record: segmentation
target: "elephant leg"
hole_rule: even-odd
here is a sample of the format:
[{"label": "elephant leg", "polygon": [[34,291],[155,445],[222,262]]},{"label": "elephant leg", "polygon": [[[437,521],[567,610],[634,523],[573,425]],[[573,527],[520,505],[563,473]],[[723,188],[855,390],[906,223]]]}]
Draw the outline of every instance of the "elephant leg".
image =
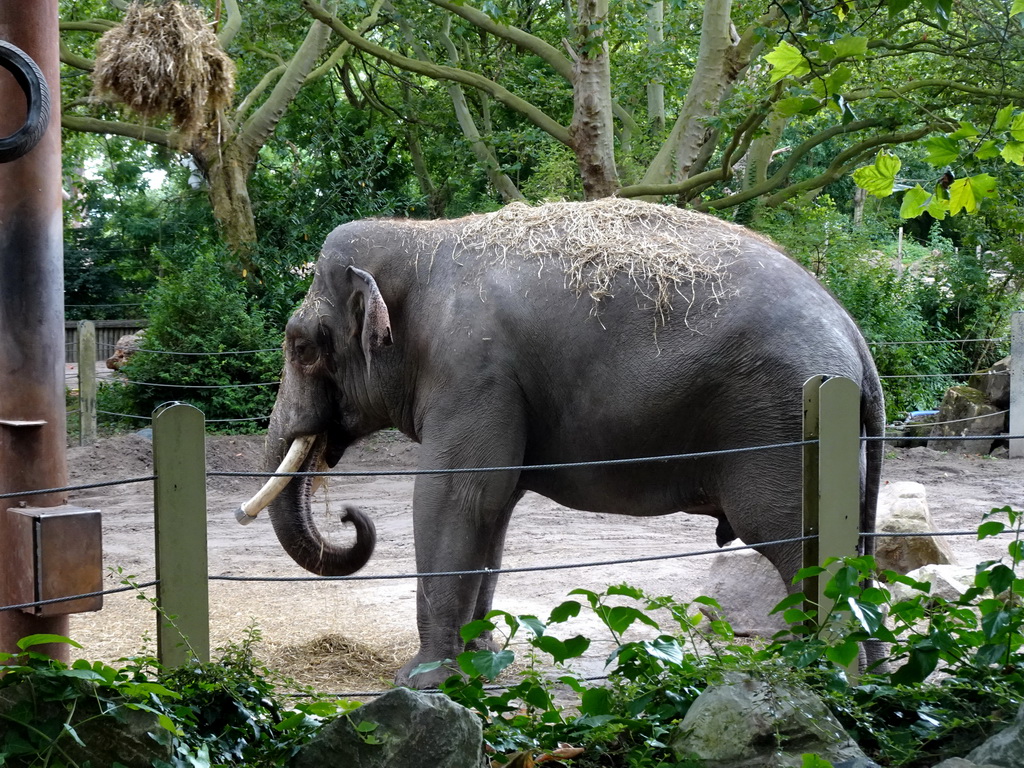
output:
[{"label": "elephant leg", "polygon": [[[498,563],[512,509],[522,493],[517,490],[518,472],[424,475],[417,479],[414,494],[414,532],[417,568],[420,573],[479,570],[492,567]],[[489,606],[493,593],[495,575],[472,574],[459,576],[420,577],[418,585],[416,609],[421,646],[416,656],[401,669],[396,678],[397,684],[420,688],[435,687],[454,672],[446,667],[412,676],[412,671],[421,664],[453,659],[465,649],[460,634],[461,627],[473,620],[484,605]],[[475,458],[472,462],[448,458],[456,466],[507,466],[517,463],[506,455]],[[425,456],[450,455],[427,449]],[[435,468],[441,463],[432,461]]]},{"label": "elephant leg", "polygon": [[[524,495],[524,491],[518,491],[513,494],[507,507],[503,512],[507,518],[505,523],[491,540],[487,554],[487,561],[486,568],[496,570],[501,568],[507,526],[514,508]],[[483,619],[491,610],[498,579],[498,574],[485,574],[482,579],[475,608],[473,614],[473,621]],[[492,632],[483,632],[478,638],[466,644],[466,651],[483,650],[497,651],[501,647],[492,639]]]}]

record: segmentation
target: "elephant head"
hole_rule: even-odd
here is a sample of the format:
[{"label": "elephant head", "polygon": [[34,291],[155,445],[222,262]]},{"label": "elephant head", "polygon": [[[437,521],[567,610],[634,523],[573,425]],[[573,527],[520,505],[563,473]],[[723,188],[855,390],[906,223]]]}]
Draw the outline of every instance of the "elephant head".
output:
[{"label": "elephant head", "polygon": [[363,270],[322,260],[306,299],[287,324],[284,346],[285,366],[268,433],[267,468],[277,472],[256,495],[235,513],[240,522],[247,523],[269,505],[273,527],[284,549],[301,566],[321,576],[348,575],[360,569],[372,555],[376,539],[374,524],[363,512],[346,506],[343,520],[354,525],[357,539],[351,546],[341,546],[325,540],[311,517],[311,497],[317,483],[311,476],[292,477],[284,473],[305,472],[335,465],[351,442],[387,425],[387,417],[372,393],[376,389],[374,355],[393,343],[388,308],[373,276]]}]

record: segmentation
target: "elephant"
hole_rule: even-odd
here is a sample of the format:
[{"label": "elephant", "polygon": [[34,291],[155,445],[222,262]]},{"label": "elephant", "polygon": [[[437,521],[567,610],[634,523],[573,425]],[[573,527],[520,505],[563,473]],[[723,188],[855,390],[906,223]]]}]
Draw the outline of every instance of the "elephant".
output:
[{"label": "elephant", "polygon": [[[724,453],[670,461],[549,468],[540,465],[594,462],[771,445],[802,440],[803,383],[814,375],[846,376],[861,387],[861,435],[878,438],[884,429],[883,395],[869,348],[853,319],[815,277],[764,237],[715,217],[670,206],[614,198],[584,203],[512,204],[496,212],[443,221],[367,219],[346,223],[328,234],[307,296],[286,325],[284,373],[268,429],[267,468],[284,473],[335,465],[352,441],[386,427],[396,428],[419,444],[419,466],[425,470],[495,467],[493,472],[417,474],[413,496],[413,528],[418,573],[498,569],[512,511],[526,491],[534,491],[570,509],[655,517],[679,511],[716,518],[718,546],[738,538],[753,546],[801,535],[801,451],[797,448]],[[350,546],[327,542],[310,517],[310,476],[278,476],[235,513],[244,522],[269,505],[273,527],[282,546],[300,566],[324,576],[352,574],[369,561],[376,532],[366,512],[345,507],[356,538]],[[420,577],[417,592],[418,653],[395,676],[398,684],[431,688],[453,673],[446,665],[413,675],[419,664],[451,660],[464,650],[459,627],[488,614],[495,593],[496,574]],[[861,530],[873,531],[882,457],[881,441],[864,440],[861,449]],[[801,544],[758,546],[788,582],[801,565]]]},{"label": "elephant", "polygon": [[50,112],[50,96],[46,81],[38,66],[26,53],[16,46],[0,39],[0,65],[8,70],[22,90],[26,100],[26,120],[20,129],[8,136],[0,138],[0,163],[13,161],[28,153],[41,139],[49,124]]}]

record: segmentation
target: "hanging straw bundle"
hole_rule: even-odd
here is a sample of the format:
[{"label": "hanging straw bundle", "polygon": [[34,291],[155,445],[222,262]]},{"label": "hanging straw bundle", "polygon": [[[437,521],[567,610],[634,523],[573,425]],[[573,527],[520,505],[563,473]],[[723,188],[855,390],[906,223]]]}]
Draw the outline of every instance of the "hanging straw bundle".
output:
[{"label": "hanging straw bundle", "polygon": [[188,144],[218,120],[230,104],[234,87],[234,64],[220,46],[216,36],[197,8],[174,0],[153,5],[133,2],[127,11],[123,22],[103,35],[97,46],[98,52],[93,73],[94,93],[102,98],[111,97],[121,101],[146,118],[157,118],[168,114],[181,135],[182,145]]}]

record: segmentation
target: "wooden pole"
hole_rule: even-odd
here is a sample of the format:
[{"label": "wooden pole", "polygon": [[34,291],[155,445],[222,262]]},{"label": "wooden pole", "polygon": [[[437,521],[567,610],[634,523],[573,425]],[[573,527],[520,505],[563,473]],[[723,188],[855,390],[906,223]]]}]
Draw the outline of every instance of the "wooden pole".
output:
[{"label": "wooden pole", "polygon": [[[64,357],[61,161],[60,153],[58,0],[0,0],[0,38],[17,46],[36,62],[48,86],[51,118],[40,142],[23,156],[0,165],[0,493],[15,493],[67,485]],[[68,635],[68,616],[37,616],[21,611],[0,611],[0,652],[16,651],[17,640],[31,634]],[[26,120],[27,102],[21,87],[5,68],[0,69],[0,136],[12,136]],[[11,540],[10,508],[21,506],[52,507],[66,502],[66,494],[59,492],[43,495],[10,498],[0,502],[0,545]],[[15,577],[13,559],[0,556],[0,606],[13,604],[9,596]],[[50,644],[35,649],[67,661],[67,646]]]},{"label": "wooden pole", "polygon": [[209,612],[204,418],[202,412],[187,403],[169,403],[156,408],[153,418],[153,444],[155,480],[155,516],[157,599],[159,609],[157,638],[159,660],[166,667],[181,666],[196,661],[209,661]]},{"label": "wooden pole", "polygon": [[[1011,347],[1010,392],[1009,435],[1024,435],[1024,311],[1015,311],[1011,317]],[[1009,440],[1009,458],[1024,458],[1024,439]]]},{"label": "wooden pole", "polygon": [[78,349],[79,415],[79,446],[95,444],[97,436],[97,389],[96,364],[96,333],[95,324],[91,321],[83,320],[78,323],[77,343]]}]

